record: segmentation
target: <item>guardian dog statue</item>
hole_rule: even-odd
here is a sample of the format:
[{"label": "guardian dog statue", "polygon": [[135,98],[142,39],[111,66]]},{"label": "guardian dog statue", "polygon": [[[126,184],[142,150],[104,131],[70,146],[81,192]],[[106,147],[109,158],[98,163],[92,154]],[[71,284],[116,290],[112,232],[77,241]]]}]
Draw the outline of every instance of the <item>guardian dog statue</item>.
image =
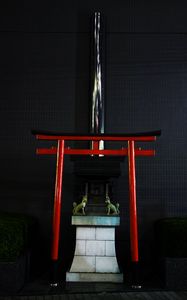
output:
[{"label": "guardian dog statue", "polygon": [[107,215],[118,215],[120,213],[119,208],[119,203],[116,203],[116,205],[112,204],[110,200],[109,196],[106,196],[106,198],[105,202],[107,205]]},{"label": "guardian dog statue", "polygon": [[85,209],[87,202],[87,196],[85,196],[87,195],[83,196],[82,201],[78,204],[75,202],[73,202],[73,215],[85,215]]}]

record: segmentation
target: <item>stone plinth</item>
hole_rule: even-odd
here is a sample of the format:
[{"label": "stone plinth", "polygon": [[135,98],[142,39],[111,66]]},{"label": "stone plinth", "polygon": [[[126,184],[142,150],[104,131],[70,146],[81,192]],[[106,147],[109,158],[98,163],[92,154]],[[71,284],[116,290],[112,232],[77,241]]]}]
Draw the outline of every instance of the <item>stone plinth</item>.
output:
[{"label": "stone plinth", "polygon": [[117,261],[116,257],[115,244],[115,226],[119,226],[120,218],[117,216],[72,216],[72,225],[76,225],[76,244],[74,257],[72,265],[70,271],[66,275],[66,281],[93,281],[97,282],[101,281],[110,282],[123,282],[123,276],[120,272]]},{"label": "stone plinth", "polygon": [[89,216],[72,216],[72,225],[89,226],[119,226],[120,224],[120,217],[118,216],[95,216],[91,215]]}]

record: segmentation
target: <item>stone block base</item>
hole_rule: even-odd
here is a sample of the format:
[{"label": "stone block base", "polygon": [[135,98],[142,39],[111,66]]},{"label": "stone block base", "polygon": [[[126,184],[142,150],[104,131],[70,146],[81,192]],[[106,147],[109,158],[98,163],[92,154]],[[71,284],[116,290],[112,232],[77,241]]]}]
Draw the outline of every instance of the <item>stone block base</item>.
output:
[{"label": "stone block base", "polygon": [[75,249],[74,258],[69,272],[66,273],[66,281],[78,281],[113,282],[123,282],[123,276],[120,272],[116,256],[115,245],[115,226],[119,226],[119,217],[115,217],[87,216],[80,217],[74,216],[72,219],[72,224],[76,226],[76,245]]},{"label": "stone block base", "polygon": [[71,282],[114,282],[119,283],[123,282],[123,274],[119,273],[118,274],[116,273],[75,273],[67,272],[66,275],[66,281]]}]

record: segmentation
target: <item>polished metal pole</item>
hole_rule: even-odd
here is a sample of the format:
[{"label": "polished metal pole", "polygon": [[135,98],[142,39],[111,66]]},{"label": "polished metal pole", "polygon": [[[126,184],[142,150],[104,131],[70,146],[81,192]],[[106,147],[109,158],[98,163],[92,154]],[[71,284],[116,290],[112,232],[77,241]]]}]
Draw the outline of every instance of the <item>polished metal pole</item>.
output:
[{"label": "polished metal pole", "polygon": [[[101,27],[102,24],[101,19],[101,12],[95,12],[94,17],[92,44],[92,52],[91,56],[92,62],[92,80],[91,78],[92,84],[91,90],[92,96],[91,94],[92,99],[91,106],[91,133],[96,134],[104,134],[104,93],[103,70],[103,53],[104,33]],[[99,147],[100,150],[104,149],[104,142],[100,140]]]}]

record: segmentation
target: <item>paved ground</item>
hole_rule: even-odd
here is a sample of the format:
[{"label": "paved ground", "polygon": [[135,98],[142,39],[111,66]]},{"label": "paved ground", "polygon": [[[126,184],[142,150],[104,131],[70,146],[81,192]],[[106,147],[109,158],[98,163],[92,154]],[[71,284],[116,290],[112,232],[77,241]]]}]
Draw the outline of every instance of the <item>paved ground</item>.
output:
[{"label": "paved ground", "polygon": [[11,299],[18,300],[95,300],[100,299],[115,300],[113,299],[120,300],[186,300],[187,298],[187,290],[186,292],[182,291],[175,292],[171,291],[154,291],[150,292],[125,292],[113,293],[109,292],[93,293],[87,293],[71,294],[51,295],[29,296],[24,296],[4,297],[0,297],[1,300],[13,300]]},{"label": "paved ground", "polygon": [[48,276],[45,276],[29,282],[14,296],[8,296],[6,292],[6,296],[1,295],[1,290],[0,293],[0,300],[94,300],[98,299],[117,300],[187,300],[187,289],[184,291],[173,291],[164,289],[158,282],[144,284],[141,289],[133,289],[130,285],[122,283],[114,283],[74,282],[70,282],[62,283],[57,287],[52,288],[49,283],[49,279]]},{"label": "paved ground", "polygon": [[44,280],[44,281],[30,283],[15,296],[0,296],[0,300],[95,300],[100,299],[115,300],[187,300],[187,291],[168,291],[161,288],[157,288],[143,287],[137,290],[127,286],[123,284],[103,283],[70,283],[62,284],[55,288],[51,288],[49,284]]}]

